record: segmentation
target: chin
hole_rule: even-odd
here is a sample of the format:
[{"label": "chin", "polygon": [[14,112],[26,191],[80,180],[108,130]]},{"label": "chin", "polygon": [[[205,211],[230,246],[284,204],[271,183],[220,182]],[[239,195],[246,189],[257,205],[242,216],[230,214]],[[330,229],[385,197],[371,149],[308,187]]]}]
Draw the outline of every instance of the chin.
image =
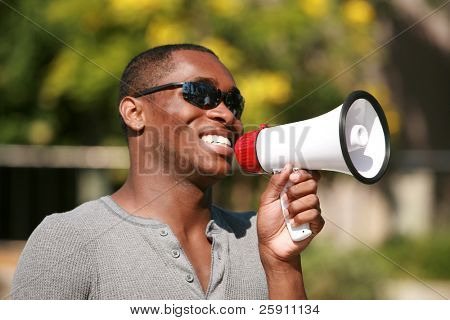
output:
[{"label": "chin", "polygon": [[222,179],[226,177],[231,175],[232,173],[231,165],[228,165],[224,166],[219,166],[203,168],[198,171],[200,176],[209,177],[218,179]]},{"label": "chin", "polygon": [[232,168],[231,164],[227,161],[223,160],[218,163],[216,161],[209,163],[201,165],[203,166],[198,167],[196,171],[199,179],[206,181],[210,181],[210,183],[214,183],[227,177],[232,174]]}]

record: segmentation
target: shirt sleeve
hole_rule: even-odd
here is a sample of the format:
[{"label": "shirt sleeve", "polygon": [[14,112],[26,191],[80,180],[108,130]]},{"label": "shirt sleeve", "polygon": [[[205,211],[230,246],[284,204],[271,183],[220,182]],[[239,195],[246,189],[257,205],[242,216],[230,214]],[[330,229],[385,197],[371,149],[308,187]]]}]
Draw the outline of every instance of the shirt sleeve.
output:
[{"label": "shirt sleeve", "polygon": [[92,270],[91,255],[88,250],[89,244],[87,240],[83,241],[79,231],[71,224],[69,219],[65,219],[63,214],[55,214],[45,218],[41,224],[36,228],[30,237],[22,253],[14,276],[11,293],[11,298],[20,300],[31,299],[35,300],[42,299],[53,299],[57,300],[68,299],[88,299],[92,280]]}]

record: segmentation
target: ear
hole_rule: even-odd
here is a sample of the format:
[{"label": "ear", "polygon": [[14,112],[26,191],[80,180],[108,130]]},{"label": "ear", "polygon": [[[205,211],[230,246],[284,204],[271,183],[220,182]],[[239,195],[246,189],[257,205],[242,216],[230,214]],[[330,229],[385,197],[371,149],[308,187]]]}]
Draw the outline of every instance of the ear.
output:
[{"label": "ear", "polygon": [[145,115],[144,115],[142,103],[136,99],[131,97],[124,97],[121,102],[119,106],[119,111],[124,121],[129,128],[135,131],[139,131],[143,129],[145,124]]}]

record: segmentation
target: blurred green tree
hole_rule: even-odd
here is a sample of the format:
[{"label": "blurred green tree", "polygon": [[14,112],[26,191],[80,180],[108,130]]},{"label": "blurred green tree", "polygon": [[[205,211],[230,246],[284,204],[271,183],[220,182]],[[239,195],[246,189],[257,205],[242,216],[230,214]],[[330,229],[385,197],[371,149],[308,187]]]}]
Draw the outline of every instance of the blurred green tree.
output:
[{"label": "blurred green tree", "polygon": [[[269,120],[273,123],[298,120],[319,114],[333,106],[337,106],[348,91],[364,87],[381,94],[381,100],[389,99],[387,91],[375,81],[371,83],[362,82],[364,70],[358,66],[355,70],[304,99],[296,102],[371,50],[374,45],[375,10],[369,2],[361,0],[340,1],[328,0],[276,1],[150,0],[43,0],[38,2],[26,1],[8,3],[14,10],[0,3],[1,46],[0,51],[0,92],[1,98],[0,143],[111,145],[124,144],[117,118],[116,98],[120,75],[128,60],[138,53],[152,46],[169,43],[186,42],[200,43],[212,48],[232,71],[246,98],[247,104],[243,119],[244,123],[255,125]],[[297,104],[284,112],[283,107]],[[396,121],[394,113],[389,119]]]}]

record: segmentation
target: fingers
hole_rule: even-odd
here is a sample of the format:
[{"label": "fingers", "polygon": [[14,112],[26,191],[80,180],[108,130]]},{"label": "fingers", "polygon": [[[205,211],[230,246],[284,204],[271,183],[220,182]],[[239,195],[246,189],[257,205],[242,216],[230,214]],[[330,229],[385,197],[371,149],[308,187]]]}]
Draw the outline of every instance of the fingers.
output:
[{"label": "fingers", "polygon": [[290,180],[295,184],[288,188],[287,193],[288,199],[291,201],[305,196],[309,194],[313,194],[317,193],[318,184],[316,179],[313,174],[300,172],[298,173],[292,173],[290,176]]},{"label": "fingers", "polygon": [[[317,232],[321,230],[324,224],[324,221],[321,215],[320,203],[318,198],[316,194],[312,194],[296,200],[290,203],[288,207],[289,215],[294,226],[303,225],[301,224],[310,223],[310,227],[313,232]],[[317,230],[313,230],[313,225],[314,227]],[[319,226],[319,228],[316,227]]]},{"label": "fingers", "polygon": [[309,228],[312,232],[314,236],[318,234],[322,229],[324,227],[325,221],[322,216],[321,214],[321,210],[319,209],[310,209],[305,211],[301,212],[296,215],[290,220],[293,227],[296,227],[304,224],[309,223]]},{"label": "fingers", "polygon": [[289,203],[288,208],[287,208],[289,212],[289,217],[293,217],[297,214],[303,212],[313,209],[321,210],[320,209],[320,204],[318,196],[315,194],[309,194],[305,196]]},{"label": "fingers", "polygon": [[313,178],[313,174],[306,170],[301,169],[303,170],[297,170],[292,172],[289,177],[290,181],[294,183],[300,183]]},{"label": "fingers", "polygon": [[312,230],[313,236],[314,236],[318,234],[323,228],[325,224],[325,221],[321,214],[318,217],[310,222],[309,221],[310,227],[311,232]]},{"label": "fingers", "polygon": [[310,209],[305,211],[304,211],[294,216],[291,220],[292,223],[293,221],[293,226],[296,226],[301,225],[306,223],[310,223],[310,224],[314,221],[322,217],[320,215],[320,210],[316,209]]},{"label": "fingers", "polygon": [[291,173],[291,178],[295,177],[296,175],[297,174],[301,176],[302,178],[297,181],[292,180],[292,182],[300,182],[305,181],[312,178],[313,179],[317,181],[319,181],[321,177],[321,175],[319,171],[313,170],[299,169],[301,170],[294,170],[292,174]]},{"label": "fingers", "polygon": [[289,179],[290,174],[292,170],[292,166],[288,163],[279,174],[274,174],[269,181],[269,183],[265,191],[261,197],[261,205],[264,205],[270,203],[279,199],[281,191],[282,191]]}]

